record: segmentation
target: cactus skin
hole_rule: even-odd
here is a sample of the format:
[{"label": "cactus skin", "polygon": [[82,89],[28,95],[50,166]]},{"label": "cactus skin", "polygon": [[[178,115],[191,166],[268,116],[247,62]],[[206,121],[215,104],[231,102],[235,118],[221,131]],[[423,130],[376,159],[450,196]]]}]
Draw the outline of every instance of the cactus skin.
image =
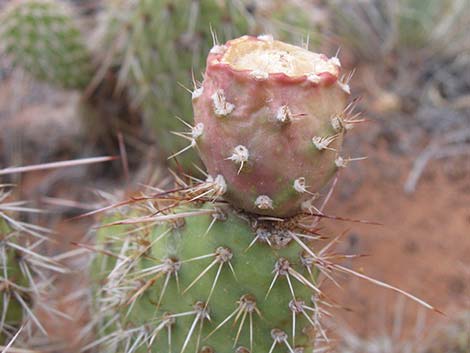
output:
[{"label": "cactus skin", "polygon": [[[250,212],[284,217],[295,215],[302,211],[302,203],[311,199],[332,176],[340,163],[339,151],[347,125],[346,106],[350,86],[339,80],[339,60],[267,38],[246,36],[228,42],[225,46],[214,47],[208,57],[205,78],[201,87],[194,91],[193,98],[195,122],[199,132],[194,138],[204,163],[210,175],[222,174],[227,182],[228,191],[223,197],[236,206]],[[298,72],[288,72],[284,65],[293,65]],[[266,62],[280,59],[270,67]],[[298,53],[291,57],[289,53]],[[310,66],[309,61],[316,64]]]},{"label": "cactus skin", "polygon": [[65,3],[51,0],[27,0],[23,1],[15,1],[6,7],[0,18],[0,27],[1,51],[10,57],[14,65],[20,67],[37,79],[45,81],[64,88],[82,89],[90,82],[93,72],[93,67],[91,55],[74,20],[71,9],[67,7]]},{"label": "cactus skin", "polygon": [[[257,227],[226,206],[222,213],[210,204],[198,209],[193,205],[189,208],[180,208],[175,211],[176,221],[153,227],[141,232],[104,227],[99,236],[99,244],[105,244],[106,253],[113,252],[123,258],[131,259],[132,266],[129,270],[124,263],[101,253],[97,256],[93,272],[100,274],[105,290],[101,292],[102,303],[97,302],[101,309],[117,291],[118,287],[134,289],[126,291],[108,314],[112,317],[120,311],[120,322],[117,326],[132,330],[145,327],[147,334],[141,345],[148,344],[161,325],[157,338],[149,347],[150,352],[169,353],[168,330],[171,329],[171,345],[174,352],[214,352],[221,353],[244,352],[269,352],[273,342],[271,329],[281,329],[288,337],[287,342],[281,341],[272,352],[279,353],[288,350],[287,344],[298,349],[294,352],[310,352],[316,328],[311,323],[317,322],[310,311],[296,313],[295,328],[292,319],[293,313],[288,305],[293,297],[289,288],[289,279],[297,300],[303,300],[305,306],[316,307],[312,301],[317,293],[308,286],[316,286],[314,273],[303,265],[303,249],[290,237],[287,229],[273,223],[258,221]],[[273,284],[276,263],[280,258],[288,259],[292,269],[310,284],[304,284],[295,279],[296,275],[279,275]],[[197,302],[208,303],[210,320],[196,321],[196,313],[180,316],[176,314],[191,312]],[[256,299],[256,310],[241,311],[237,321],[231,314],[239,307],[241,298]],[[228,262],[217,261],[213,254],[222,248],[229,249],[232,256]],[[162,266],[159,271],[156,266],[167,263],[167,258],[178,263],[176,275]],[[269,231],[268,243],[259,236],[264,228]],[[164,325],[165,320],[173,320],[169,328]],[[250,344],[250,318],[252,322],[252,341]],[[240,327],[243,327],[236,343],[235,338]],[[148,271],[146,275],[134,280],[143,271]],[[188,335],[193,325],[196,327],[192,335]],[[184,216],[188,212],[194,212],[192,217]],[[295,330],[295,344],[292,334]]]}]

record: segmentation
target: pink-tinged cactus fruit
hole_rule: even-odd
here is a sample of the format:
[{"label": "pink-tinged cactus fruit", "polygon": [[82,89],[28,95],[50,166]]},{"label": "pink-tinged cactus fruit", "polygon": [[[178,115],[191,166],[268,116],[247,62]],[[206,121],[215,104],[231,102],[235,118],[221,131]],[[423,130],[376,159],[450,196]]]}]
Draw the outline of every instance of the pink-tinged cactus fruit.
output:
[{"label": "pink-tinged cactus fruit", "polygon": [[338,159],[345,129],[344,118],[350,86],[339,80],[340,62],[336,57],[329,58],[324,55],[311,52],[305,49],[274,40],[268,36],[253,37],[244,36],[213,48],[209,54],[203,84],[193,92],[193,102],[195,123],[204,130],[195,141],[210,175],[223,175],[227,184],[227,191],[224,197],[235,206],[250,212],[281,217],[291,216],[299,213],[328,181],[338,167],[334,161]]}]

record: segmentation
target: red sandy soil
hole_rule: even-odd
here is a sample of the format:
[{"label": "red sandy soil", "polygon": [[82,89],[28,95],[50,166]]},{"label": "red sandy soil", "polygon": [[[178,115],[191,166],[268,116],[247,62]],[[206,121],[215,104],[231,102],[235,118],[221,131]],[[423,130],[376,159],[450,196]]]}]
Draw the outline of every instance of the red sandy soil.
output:
[{"label": "red sandy soil", "polygon": [[[327,221],[327,230],[337,234],[349,228],[345,241],[336,249],[341,253],[370,255],[348,263],[351,267],[372,277],[398,287],[428,302],[446,314],[442,315],[426,310],[410,301],[406,301],[403,325],[405,335],[413,330],[419,312],[425,313],[427,320],[426,329],[435,324],[439,325],[457,314],[464,308],[470,309],[470,159],[431,162],[419,183],[416,192],[411,195],[404,194],[403,186],[412,161],[395,157],[383,149],[368,151],[369,160],[361,162],[362,180],[351,190],[350,183],[354,183],[353,170],[345,170],[337,191],[327,209],[327,213],[350,218],[375,221],[384,224],[379,226],[333,221]],[[345,321],[357,334],[366,335],[384,334],[383,329],[390,333],[398,296],[394,293],[358,278],[347,276],[341,282],[343,289],[328,285],[327,293],[352,311],[339,310],[340,321]]]}]

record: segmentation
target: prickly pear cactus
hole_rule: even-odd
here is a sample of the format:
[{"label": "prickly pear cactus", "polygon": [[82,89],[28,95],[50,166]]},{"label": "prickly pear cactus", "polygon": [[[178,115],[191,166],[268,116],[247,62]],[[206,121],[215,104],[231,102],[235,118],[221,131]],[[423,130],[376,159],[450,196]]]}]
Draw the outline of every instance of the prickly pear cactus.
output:
[{"label": "prickly pear cactus", "polygon": [[93,66],[91,56],[74,18],[72,10],[63,2],[52,0],[19,0],[7,5],[0,16],[0,51],[7,55],[15,65],[30,73],[36,78],[67,88],[79,89],[84,87],[91,81]]},{"label": "prickly pear cactus", "polygon": [[[244,37],[211,48],[204,83],[192,93],[197,125],[187,134],[180,134],[191,141],[189,146],[198,147],[210,173],[205,181],[177,179],[179,187],[167,192],[133,198],[121,212],[103,221],[98,237],[93,273],[100,283],[97,294],[98,319],[105,335],[88,347],[96,345],[109,352],[145,352],[250,353],[310,352],[329,339],[321,325],[324,312],[320,307],[324,299],[318,279],[319,272],[327,274],[336,267],[330,260],[329,245],[315,253],[312,248],[313,241],[320,238],[317,229],[320,218],[315,215],[315,194],[340,165],[338,152],[346,125],[353,123],[345,118],[345,104],[349,90],[347,83],[339,81],[339,61],[265,37]],[[234,196],[237,191],[249,200],[242,212],[237,209],[240,199]],[[304,199],[310,205],[301,212],[300,203]],[[277,196],[275,186],[284,196],[284,200]],[[252,188],[258,197],[252,199]]]},{"label": "prickly pear cactus", "polygon": [[323,212],[332,190],[320,202],[315,195],[338,167],[344,166],[347,160],[340,157],[338,152],[346,127],[360,121],[349,115],[351,107],[345,107],[349,86],[339,79],[340,64],[337,58],[330,58],[262,36],[258,38],[245,36],[210,49],[204,83],[192,93],[195,110],[196,125],[183,136],[191,141],[189,146],[198,148],[209,170],[205,181],[190,177],[176,177],[177,186],[167,191],[155,188],[105,209],[115,209],[114,215],[103,218],[98,232],[92,274],[99,284],[95,292],[99,337],[83,350],[99,346],[102,351],[112,353],[152,352],[241,353],[308,353],[324,351],[329,342],[326,330],[322,326],[326,306],[334,306],[320,286],[325,279],[334,281],[334,272],[350,274],[396,291],[432,309],[430,305],[396,288],[371,278],[337,262],[352,256],[336,254],[332,248],[340,236],[321,243],[320,220],[326,216]]},{"label": "prickly pear cactus", "polygon": [[293,221],[285,224],[269,221],[264,221],[234,212],[230,207],[207,204],[200,207],[193,203],[188,207],[180,207],[161,217],[160,225],[147,227],[139,221],[147,217],[145,213],[126,217],[121,214],[117,224],[129,222],[136,224],[119,229],[103,228],[100,237],[103,251],[99,250],[93,272],[101,278],[103,287],[99,295],[100,316],[106,317],[105,326],[114,318],[111,328],[107,329],[108,334],[97,341],[106,352],[144,352],[147,348],[152,352],[216,352],[220,353],[239,352],[310,352],[317,336],[324,334],[320,325],[321,313],[318,309],[320,298],[313,252],[299,238],[312,236],[305,234],[296,236],[301,230],[300,225]]},{"label": "prickly pear cactus", "polygon": [[345,131],[353,124],[347,102],[350,91],[348,84],[340,79],[340,63],[337,57],[328,58],[324,55],[311,52],[305,49],[274,40],[268,36],[253,37],[245,36],[211,48],[202,85],[193,91],[193,100],[195,125],[191,133],[191,143],[198,148],[210,175],[222,174],[227,183],[227,192],[224,198],[236,206],[253,213],[284,217],[297,214],[308,208],[312,198],[327,183],[338,168],[344,166],[347,161],[339,155]]},{"label": "prickly pear cactus", "polygon": [[432,36],[432,31],[434,27],[440,20],[441,16],[447,13],[453,0],[429,0],[425,2],[418,0],[400,0],[397,19],[397,24],[399,31],[399,36],[398,40],[400,44],[413,48],[419,48],[427,45]]}]

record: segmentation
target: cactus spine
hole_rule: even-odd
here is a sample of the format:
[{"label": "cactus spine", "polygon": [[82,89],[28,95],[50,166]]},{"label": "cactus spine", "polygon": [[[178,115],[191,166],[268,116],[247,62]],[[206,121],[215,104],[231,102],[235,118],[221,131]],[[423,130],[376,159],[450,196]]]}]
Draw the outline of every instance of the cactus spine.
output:
[{"label": "cactus spine", "polygon": [[64,88],[82,89],[90,82],[93,71],[91,55],[73,17],[72,10],[63,2],[44,0],[26,0],[22,1],[14,1],[6,6],[0,18],[0,27],[1,51],[11,58],[13,64],[32,74],[37,79],[46,81]]},{"label": "cactus spine", "polygon": [[[317,232],[319,218],[315,216],[314,192],[318,192],[337,167],[338,152],[332,149],[340,147],[345,124],[350,123],[345,114],[348,85],[339,80],[340,65],[337,58],[331,58],[274,40],[267,35],[259,38],[246,36],[211,48],[204,81],[192,94],[197,125],[189,132],[181,134],[199,149],[210,173],[205,181],[185,182],[178,178],[179,187],[168,192],[134,198],[123,212],[103,221],[104,226],[99,233],[93,272],[101,284],[97,291],[97,305],[100,309],[99,319],[106,334],[90,346],[101,344],[108,352],[187,352],[248,353],[311,352],[328,340],[322,321],[324,314],[321,307],[325,299],[320,288],[318,273],[328,274],[337,266],[330,260],[329,246],[314,252],[311,245],[320,237]],[[296,173],[302,171],[292,198],[290,190],[283,190],[287,196],[282,200],[273,193],[275,181],[288,179],[279,168],[282,162],[289,163],[281,167]],[[323,137],[334,136],[321,151],[311,139],[318,135]],[[245,185],[252,183],[253,189],[264,187],[263,179],[268,188],[254,200]],[[256,172],[257,163],[264,161],[269,168],[262,173]],[[235,181],[247,171],[256,171],[242,183]],[[226,156],[222,141],[235,150],[233,156]],[[233,196],[237,191],[249,200],[246,205]],[[260,148],[263,144],[276,147],[278,153]],[[293,153],[284,158],[284,148],[290,148]],[[302,160],[298,167],[290,157]],[[301,210],[301,204],[306,201],[311,205]],[[296,196],[305,192],[308,197]]]}]

